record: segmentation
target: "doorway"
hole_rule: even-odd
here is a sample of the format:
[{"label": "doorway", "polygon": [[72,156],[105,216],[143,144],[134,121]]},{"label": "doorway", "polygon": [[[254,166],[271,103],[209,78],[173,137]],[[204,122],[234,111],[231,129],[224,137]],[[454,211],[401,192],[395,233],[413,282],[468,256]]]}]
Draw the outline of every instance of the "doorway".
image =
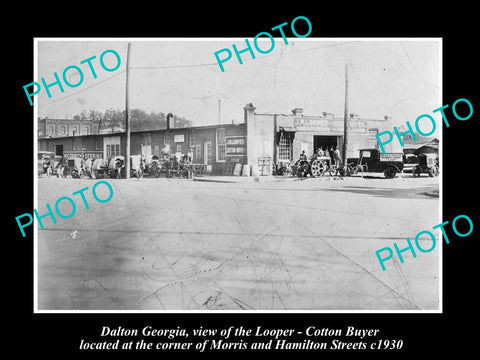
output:
[{"label": "doorway", "polygon": [[204,152],[203,157],[204,161],[204,165],[206,165],[206,170],[207,172],[211,172],[212,170],[212,141],[204,141]]},{"label": "doorway", "polygon": [[58,156],[63,157],[63,145],[55,145],[55,156]]},{"label": "doorway", "polygon": [[316,135],[314,135],[313,143],[315,152],[318,148],[329,149],[333,146],[334,147],[338,147],[341,151],[341,136]]}]

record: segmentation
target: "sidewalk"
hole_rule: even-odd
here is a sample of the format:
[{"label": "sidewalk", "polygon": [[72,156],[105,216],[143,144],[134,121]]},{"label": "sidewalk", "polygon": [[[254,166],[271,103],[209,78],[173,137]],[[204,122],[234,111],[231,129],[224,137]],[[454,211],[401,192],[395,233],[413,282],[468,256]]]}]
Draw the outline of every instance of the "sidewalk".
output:
[{"label": "sidewalk", "polygon": [[217,175],[219,176],[211,175],[204,175],[206,176],[195,177],[191,178],[195,181],[227,183],[246,183],[261,182],[265,183],[272,182],[287,182],[302,181],[315,180],[319,181],[326,180],[341,180],[343,179],[337,176],[331,177],[320,177],[316,178],[308,177],[302,178],[298,177],[284,176],[281,175],[277,176],[269,175],[271,176],[239,176]]},{"label": "sidewalk", "polygon": [[207,182],[230,183],[236,183],[259,182],[281,182],[299,180],[299,178],[284,176],[236,176],[220,175],[216,176],[212,175],[204,175],[206,176],[193,177],[193,181]]}]

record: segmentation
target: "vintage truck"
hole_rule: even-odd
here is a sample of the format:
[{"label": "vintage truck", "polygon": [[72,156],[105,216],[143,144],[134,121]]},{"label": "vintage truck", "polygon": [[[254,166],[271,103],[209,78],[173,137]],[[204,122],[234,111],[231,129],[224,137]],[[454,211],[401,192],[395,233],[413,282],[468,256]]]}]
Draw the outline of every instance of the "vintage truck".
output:
[{"label": "vintage truck", "polygon": [[404,166],[403,157],[403,153],[387,153],[383,154],[377,149],[359,149],[359,158],[351,163],[349,158],[348,165],[355,168],[360,172],[374,172],[376,173],[383,172],[385,178],[394,178],[396,174],[402,172]]},{"label": "vintage truck", "polygon": [[62,160],[61,156],[56,156],[54,152],[46,151],[38,151],[37,156],[38,154],[38,176],[45,175],[48,177],[55,175],[58,177],[63,175],[63,169]]}]

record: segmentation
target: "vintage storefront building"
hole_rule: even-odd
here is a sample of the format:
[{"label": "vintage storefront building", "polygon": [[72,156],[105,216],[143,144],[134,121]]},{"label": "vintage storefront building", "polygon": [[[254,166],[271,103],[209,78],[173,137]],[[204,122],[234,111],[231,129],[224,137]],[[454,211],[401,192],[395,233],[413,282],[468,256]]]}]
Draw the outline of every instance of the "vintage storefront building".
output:
[{"label": "vintage storefront building", "polygon": [[[245,122],[247,126],[248,149],[247,153],[249,162],[253,166],[257,166],[265,159],[271,158],[273,163],[289,162],[298,159],[303,150],[308,156],[313,154],[318,148],[328,148],[335,146],[342,151],[344,139],[344,118],[325,113],[320,116],[304,116],[302,109],[294,109],[291,114],[263,114],[255,112],[255,107],[251,104],[247,104],[244,109]],[[347,120],[348,129],[347,133],[348,139],[347,158],[354,158],[359,156],[359,150],[369,148],[379,149],[375,135],[383,131],[392,129],[392,118],[387,116],[382,119],[363,119],[351,113]],[[387,153],[392,151],[391,144],[386,144]]]},{"label": "vintage storefront building", "polygon": [[[266,175],[271,174],[273,164],[297,160],[302,150],[309,156],[318,148],[336,146],[342,150],[344,138],[344,119],[325,113],[320,116],[305,116],[301,109],[294,109],[291,114],[264,114],[255,112],[255,107],[250,103],[244,107],[244,122],[237,124],[227,124],[131,132],[131,155],[160,155],[161,151],[166,149],[180,157],[187,154],[193,163],[206,165],[207,173],[226,175],[232,175],[235,164],[249,164],[253,174]],[[120,131],[99,134],[92,133],[92,129],[86,130],[87,124],[81,124],[85,130],[71,133],[66,126],[65,134],[53,134],[53,129],[38,134],[38,151],[51,151],[65,159],[73,157],[91,157],[108,159],[117,155],[125,156],[126,146],[126,134]],[[352,114],[348,119],[348,158],[358,157],[358,150],[364,148],[379,148],[375,136],[379,132],[392,129],[392,119],[386,116],[382,119],[362,119]]]}]

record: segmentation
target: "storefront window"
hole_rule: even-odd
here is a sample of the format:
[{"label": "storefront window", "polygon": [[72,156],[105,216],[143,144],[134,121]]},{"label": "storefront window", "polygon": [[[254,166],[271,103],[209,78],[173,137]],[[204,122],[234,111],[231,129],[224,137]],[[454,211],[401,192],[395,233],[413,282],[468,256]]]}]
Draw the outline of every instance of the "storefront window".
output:
[{"label": "storefront window", "polygon": [[194,161],[200,163],[201,161],[201,144],[196,144],[195,147],[195,157]]},{"label": "storefront window", "polygon": [[151,144],[151,134],[149,133],[145,134],[142,134],[141,137],[141,143],[146,146],[150,146]]},{"label": "storefront window", "polygon": [[120,155],[120,145],[118,144],[108,144],[110,145],[106,145],[106,157],[108,158],[112,158]]},{"label": "storefront window", "polygon": [[279,156],[279,161],[290,161],[291,147],[291,140],[290,133],[286,132],[285,132],[280,135],[279,147],[278,158]]},{"label": "storefront window", "polygon": [[217,158],[217,162],[221,162],[225,161],[226,144],[225,143],[225,129],[223,128],[219,128],[221,129],[216,129],[216,144],[217,148],[216,150]]}]

